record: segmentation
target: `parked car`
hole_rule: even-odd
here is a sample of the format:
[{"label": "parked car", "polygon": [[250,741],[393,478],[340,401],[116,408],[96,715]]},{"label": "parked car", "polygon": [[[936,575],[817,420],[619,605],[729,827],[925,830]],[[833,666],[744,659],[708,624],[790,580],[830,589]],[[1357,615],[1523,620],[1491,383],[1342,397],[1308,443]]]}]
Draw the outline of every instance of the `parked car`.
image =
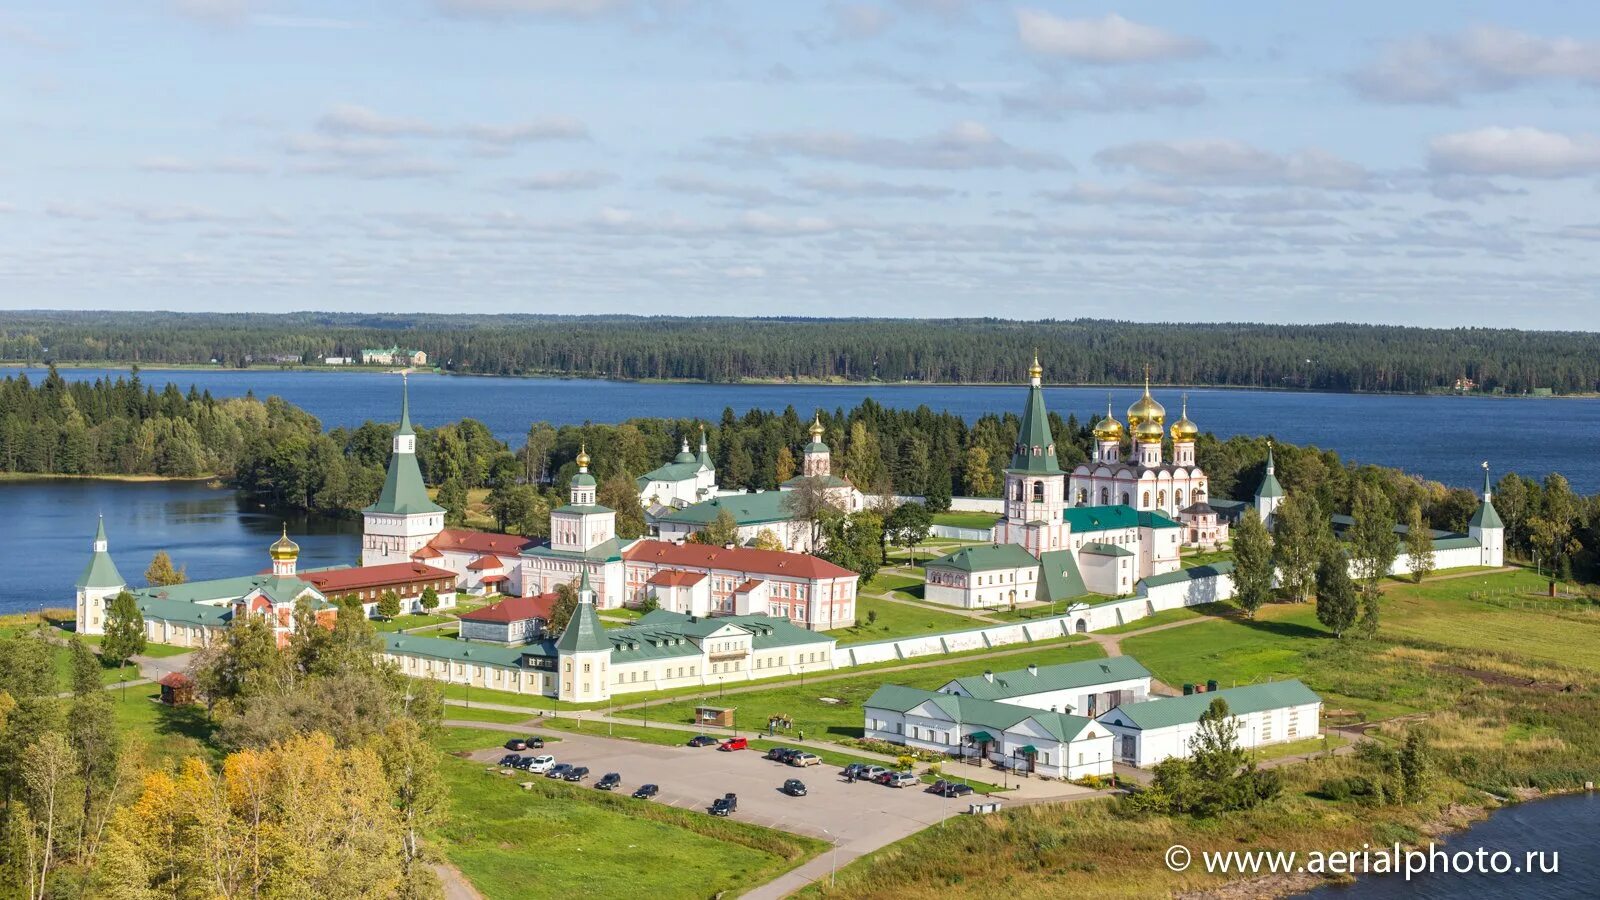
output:
[{"label": "parked car", "polygon": [[524,771],[530,771],[535,757],[530,756],[520,756],[513,767]]},{"label": "parked car", "polygon": [[531,773],[536,774],[546,774],[557,765],[554,757],[550,755],[542,755],[530,758],[526,757],[524,759],[525,763],[524,768]]},{"label": "parked car", "polygon": [[866,765],[858,773],[856,778],[871,781],[879,781],[881,777],[889,774],[889,770],[882,766],[874,765]]},{"label": "parked car", "polygon": [[898,788],[904,788],[919,782],[918,777],[910,772],[896,772],[892,774],[882,782],[887,786]]},{"label": "parked car", "polygon": [[527,749],[527,744],[523,739],[517,738],[513,738],[505,742],[504,748],[511,751],[521,751]]},{"label": "parked car", "polygon": [[569,768],[562,779],[568,782],[578,782],[585,778],[590,774],[590,770],[586,767],[580,766]]},{"label": "parked car", "polygon": [[733,751],[748,749],[748,739],[741,737],[735,737],[722,742],[718,749],[724,751]]},{"label": "parked car", "polygon": [[516,767],[522,758],[519,754],[513,753],[502,756],[498,764],[503,767]]},{"label": "parked car", "polygon": [[557,779],[563,779],[573,767],[571,764],[561,763],[553,766],[545,772],[546,777]]},{"label": "parked car", "polygon": [[537,736],[532,736],[525,739],[525,749],[544,749],[544,742],[542,738]]},{"label": "parked car", "polygon": [[736,794],[730,792],[724,795],[724,797],[715,799],[710,809],[711,814],[725,817],[737,810],[737,799]]},{"label": "parked car", "polygon": [[806,796],[807,792],[805,784],[798,779],[787,779],[782,786],[782,791],[789,796],[798,797]]},{"label": "parked car", "polygon": [[788,755],[794,752],[793,748],[781,747],[770,748],[764,755],[765,759],[780,761],[786,761]]},{"label": "parked car", "polygon": [[708,735],[698,735],[688,740],[688,746],[693,747],[701,747],[713,745],[718,743],[716,739]]},{"label": "parked car", "polygon": [[937,792],[940,796],[947,798],[959,798],[974,793],[974,789],[970,785],[957,782],[947,782],[945,787],[941,790]]},{"label": "parked car", "polygon": [[818,765],[822,762],[821,758],[815,754],[804,752],[800,752],[790,756],[787,761],[789,765],[797,767],[804,767]]},{"label": "parked car", "polygon": [[865,773],[869,766],[868,764],[860,763],[850,763],[844,767],[840,774],[843,778],[853,778],[859,780],[866,777]]},{"label": "parked car", "polygon": [[609,791],[620,785],[621,778],[619,773],[611,772],[604,775],[596,784],[596,788]]},{"label": "parked car", "polygon": [[635,799],[652,799],[658,794],[659,790],[658,786],[654,784],[643,784],[633,792],[632,797]]}]

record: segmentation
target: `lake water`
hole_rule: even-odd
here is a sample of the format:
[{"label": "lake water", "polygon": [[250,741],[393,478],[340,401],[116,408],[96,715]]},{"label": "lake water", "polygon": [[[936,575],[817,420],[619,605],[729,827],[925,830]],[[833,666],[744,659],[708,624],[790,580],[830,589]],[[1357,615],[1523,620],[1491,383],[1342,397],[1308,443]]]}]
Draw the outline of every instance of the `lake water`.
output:
[{"label": "lake water", "polygon": [[1527,851],[1543,851],[1547,865],[1552,853],[1558,854],[1559,873],[1486,875],[1433,874],[1414,876],[1410,881],[1390,875],[1362,877],[1351,885],[1322,887],[1300,896],[1314,900],[1492,900],[1529,897],[1551,900],[1600,897],[1600,855],[1595,852],[1595,835],[1600,826],[1600,795],[1577,794],[1522,804],[1502,809],[1470,829],[1449,836],[1444,846],[1445,852],[1475,851],[1480,847],[1491,853],[1504,850],[1520,866]]},{"label": "lake water", "polygon": [[[1346,459],[1397,467],[1449,485],[1479,486],[1479,462],[1487,458],[1497,474],[1511,468],[1536,479],[1558,470],[1582,493],[1600,492],[1600,399],[1549,399],[1365,395],[1210,389],[1190,389],[1190,418],[1219,436],[1268,434],[1288,442],[1336,450]],[[520,445],[530,423],[620,422],[628,418],[658,416],[717,420],[726,406],[741,414],[752,408],[781,410],[791,404],[805,417],[815,409],[849,409],[868,396],[889,407],[951,411],[971,421],[988,412],[1020,412],[1026,389],[1012,386],[752,385],[654,384],[577,379],[522,379],[460,376],[424,376],[411,378],[413,418],[420,424],[433,425],[468,417],[478,419],[514,447]],[[398,378],[380,373],[205,369],[142,372],[145,382],[159,387],[170,381],[186,390],[191,383],[218,396],[278,395],[317,416],[325,426],[356,426],[367,420],[392,421],[398,418]],[[1063,415],[1097,417],[1105,411],[1106,388],[1056,387],[1045,390],[1049,406]],[[63,369],[63,377],[76,380],[126,376],[125,370]],[[1182,390],[1161,388],[1154,392],[1174,419],[1178,413]],[[1139,396],[1136,388],[1111,389],[1118,417]],[[33,378],[44,377],[43,369],[0,369],[0,376],[25,371]]]}]

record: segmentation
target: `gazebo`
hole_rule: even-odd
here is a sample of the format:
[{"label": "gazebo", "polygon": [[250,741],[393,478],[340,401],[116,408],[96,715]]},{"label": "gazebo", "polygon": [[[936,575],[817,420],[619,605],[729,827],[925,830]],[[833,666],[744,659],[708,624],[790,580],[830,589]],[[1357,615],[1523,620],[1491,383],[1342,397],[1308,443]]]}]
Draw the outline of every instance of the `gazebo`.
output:
[{"label": "gazebo", "polygon": [[190,677],[181,672],[174,672],[166,674],[158,680],[161,702],[171,706],[184,705],[194,702],[195,696],[194,682]]}]

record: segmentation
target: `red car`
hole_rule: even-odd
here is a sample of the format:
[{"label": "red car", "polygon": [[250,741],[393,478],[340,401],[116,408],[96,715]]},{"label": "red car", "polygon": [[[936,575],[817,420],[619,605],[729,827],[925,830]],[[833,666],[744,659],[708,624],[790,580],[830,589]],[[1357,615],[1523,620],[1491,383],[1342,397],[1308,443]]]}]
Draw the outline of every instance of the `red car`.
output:
[{"label": "red car", "polygon": [[741,737],[735,737],[723,742],[718,749],[724,751],[730,751],[743,750],[748,748],[748,739]]}]

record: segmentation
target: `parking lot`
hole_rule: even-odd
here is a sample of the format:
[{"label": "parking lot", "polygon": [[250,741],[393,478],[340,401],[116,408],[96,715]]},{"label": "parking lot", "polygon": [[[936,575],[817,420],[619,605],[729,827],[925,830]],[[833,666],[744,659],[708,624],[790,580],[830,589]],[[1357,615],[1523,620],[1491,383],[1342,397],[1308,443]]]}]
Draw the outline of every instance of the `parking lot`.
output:
[{"label": "parking lot", "polygon": [[[623,780],[616,793],[629,794],[642,783],[656,783],[661,792],[654,802],[705,811],[714,799],[730,792],[737,794],[738,806],[733,819],[838,842],[838,864],[967,810],[969,801],[982,798],[945,799],[925,792],[925,784],[899,789],[864,782],[848,783],[840,777],[838,767],[825,765],[797,768],[764,758],[761,751],[746,750],[723,752],[714,747],[663,746],[563,732],[541,752],[553,755],[557,761],[586,766],[592,771],[582,784],[590,787],[607,772],[619,772]],[[791,797],[780,792],[784,780],[797,777],[807,785],[807,797]],[[496,749],[474,752],[473,759],[494,764],[508,751]],[[514,780],[542,777],[516,773]]]}]

